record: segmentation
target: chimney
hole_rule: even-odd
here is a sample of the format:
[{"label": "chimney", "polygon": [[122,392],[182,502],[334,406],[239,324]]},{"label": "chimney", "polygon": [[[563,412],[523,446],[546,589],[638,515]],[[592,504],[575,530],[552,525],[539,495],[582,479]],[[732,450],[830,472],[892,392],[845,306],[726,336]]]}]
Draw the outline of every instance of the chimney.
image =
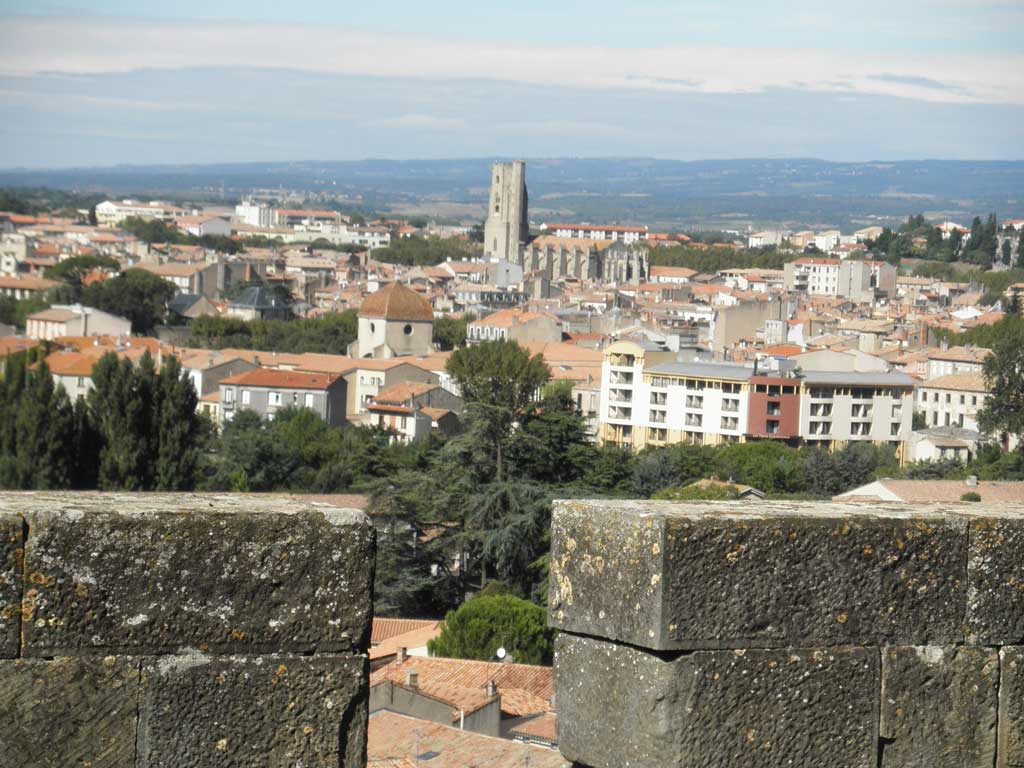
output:
[{"label": "chimney", "polygon": [[396,663],[401,663],[405,661],[407,657],[407,647],[399,647],[397,651],[396,658]]},{"label": "chimney", "polygon": [[408,687],[413,688],[418,688],[418,673],[414,670],[410,670],[406,676],[406,683]]},{"label": "chimney", "polygon": [[978,477],[975,475],[969,475],[966,480],[966,485],[970,487],[978,487]]},{"label": "chimney", "polygon": [[485,686],[486,696],[491,697],[497,695],[497,688],[496,684],[494,680],[489,680]]}]

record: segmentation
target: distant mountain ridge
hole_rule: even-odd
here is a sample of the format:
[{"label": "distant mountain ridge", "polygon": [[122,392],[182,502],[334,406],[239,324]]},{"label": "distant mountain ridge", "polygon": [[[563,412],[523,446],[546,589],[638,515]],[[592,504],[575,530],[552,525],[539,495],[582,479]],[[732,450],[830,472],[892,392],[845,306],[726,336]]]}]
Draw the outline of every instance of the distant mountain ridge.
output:
[{"label": "distant mountain ridge", "polygon": [[[775,222],[836,223],[902,216],[919,211],[963,217],[997,211],[1001,217],[1024,215],[1024,161],[972,161],[934,160],[848,163],[810,159],[752,159],[681,161],[646,158],[526,158],[531,209],[557,211],[601,221],[633,220],[667,224],[734,221],[746,225]],[[304,190],[311,193],[337,193],[375,211],[414,206],[427,200],[483,206],[493,157],[472,159],[265,162],[195,165],[120,166],[108,168],[0,171],[0,186],[45,186],[64,189],[100,189],[115,193],[160,193],[215,198],[223,188],[226,199],[254,189]]]}]

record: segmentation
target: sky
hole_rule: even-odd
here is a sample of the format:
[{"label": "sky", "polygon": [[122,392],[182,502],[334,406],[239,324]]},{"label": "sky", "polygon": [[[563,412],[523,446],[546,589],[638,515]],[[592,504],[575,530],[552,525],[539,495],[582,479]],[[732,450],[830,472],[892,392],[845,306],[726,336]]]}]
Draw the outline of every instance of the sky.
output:
[{"label": "sky", "polygon": [[80,167],[131,164],[493,156],[648,156],[681,159],[797,156],[849,161],[939,158],[1024,160],[1024,3],[1019,0],[864,0],[854,3],[830,0],[622,1],[519,0],[515,3],[449,2],[254,1],[0,0],[0,168]]}]

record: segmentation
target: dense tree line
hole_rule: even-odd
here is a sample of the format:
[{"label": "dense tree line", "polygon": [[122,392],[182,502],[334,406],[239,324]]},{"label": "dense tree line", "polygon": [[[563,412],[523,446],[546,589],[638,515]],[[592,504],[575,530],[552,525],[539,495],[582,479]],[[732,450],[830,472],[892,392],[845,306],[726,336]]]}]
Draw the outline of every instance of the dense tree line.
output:
[{"label": "dense tree line", "polygon": [[316,318],[302,318],[285,321],[279,320],[262,320],[246,321],[238,318],[206,316],[198,317],[192,321],[187,346],[214,349],[226,348],[251,349],[276,352],[303,353],[307,352],[346,355],[349,344],[356,340],[358,331],[357,311],[347,310],[340,313],[329,314]]},{"label": "dense tree line", "polygon": [[158,371],[148,353],[135,365],[110,353],[99,359],[93,371],[94,389],[72,404],[62,386],[56,386],[44,361],[30,366],[28,355],[9,356],[5,361],[0,402],[0,486],[7,488],[137,490],[187,490],[195,487],[201,453],[209,430],[196,413],[196,395],[190,379],[173,357]]},{"label": "dense tree line", "polygon": [[698,248],[684,245],[672,247],[659,247],[651,250],[650,261],[652,266],[686,267],[701,273],[713,274],[722,269],[737,268],[783,269],[784,264],[794,259],[794,254],[770,248],[736,250],[731,248]]},{"label": "dense tree line", "polygon": [[481,255],[479,247],[465,241],[449,238],[411,236],[406,238],[394,238],[388,247],[373,250],[373,258],[382,262],[412,266],[432,266],[448,260],[461,260]]}]

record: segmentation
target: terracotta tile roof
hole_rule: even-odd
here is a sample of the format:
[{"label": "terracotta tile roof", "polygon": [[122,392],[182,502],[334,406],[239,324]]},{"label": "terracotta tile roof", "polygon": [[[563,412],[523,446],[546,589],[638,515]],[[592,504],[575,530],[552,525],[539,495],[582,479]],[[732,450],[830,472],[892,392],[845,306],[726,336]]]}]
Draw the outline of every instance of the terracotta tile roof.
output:
[{"label": "terracotta tile roof", "polygon": [[992,350],[986,348],[961,346],[955,346],[945,350],[932,350],[928,353],[930,359],[959,362],[983,362],[986,358],[992,354]]},{"label": "terracotta tile roof", "polygon": [[34,277],[24,277],[0,276],[0,289],[42,290],[48,290],[61,284],[57,281]]},{"label": "terracotta tile roof", "polygon": [[386,640],[406,634],[413,631],[425,628],[437,628],[441,622],[437,620],[430,620],[374,617],[372,622],[371,637],[371,645],[376,645]]},{"label": "terracotta tile roof", "polygon": [[436,768],[520,768],[528,762],[531,768],[570,768],[570,764],[554,749],[487,736],[401,715],[382,709],[369,717],[367,754],[370,761],[385,758],[405,758],[416,759],[417,754],[437,753],[426,765]]},{"label": "terracotta tile roof", "polygon": [[326,390],[338,381],[339,377],[328,374],[316,374],[265,368],[261,368],[223,379],[220,384],[291,389]]},{"label": "terracotta tile roof", "polygon": [[66,322],[78,317],[78,313],[70,310],[62,309],[48,309],[28,315],[27,319],[31,320],[51,322]]},{"label": "terracotta tile roof", "polygon": [[389,320],[424,322],[432,322],[434,318],[432,309],[428,301],[411,289],[399,283],[393,283],[366,297],[359,308],[359,317],[378,318]]},{"label": "terracotta tile roof", "polygon": [[[473,689],[451,684],[432,681],[425,682],[420,681],[414,686],[409,685],[405,680],[398,680],[376,677],[371,677],[371,687],[388,684],[421,694],[451,707],[451,722],[457,723],[464,715],[468,715],[492,703],[497,699],[497,695],[488,695],[485,689]],[[412,657],[418,659],[424,657]]]},{"label": "terracotta tile roof", "polygon": [[134,268],[143,270],[162,277],[191,277],[197,273],[203,271],[210,265],[203,263],[167,263],[163,264],[141,263]]},{"label": "terracotta tile roof", "polygon": [[426,393],[438,387],[436,384],[432,384],[409,381],[396,383],[382,390],[372,399],[375,404],[382,404],[403,405],[412,398]]},{"label": "terracotta tile roof", "polygon": [[88,352],[76,352],[62,351],[51,354],[45,358],[46,364],[52,374],[64,376],[91,377],[94,365],[98,362],[100,355]]},{"label": "terracotta tile roof", "polygon": [[419,409],[423,414],[429,417],[433,421],[437,421],[448,414],[453,413],[452,411],[448,409],[429,407],[423,407]]},{"label": "terracotta tile roof", "polygon": [[692,269],[683,267],[661,266],[652,266],[650,269],[650,274],[652,278],[657,277],[678,277],[689,278],[697,274],[697,271]]},{"label": "terracotta tile roof", "polygon": [[553,712],[548,712],[535,717],[511,729],[510,734],[513,738],[529,741],[541,741],[553,745],[557,744],[557,714]]},{"label": "terracotta tile roof", "polygon": [[961,391],[988,392],[983,375],[979,373],[962,373],[960,374],[952,374],[921,382],[921,387]]},{"label": "terracotta tile roof", "polygon": [[41,343],[36,340],[12,336],[0,338],[0,356],[5,356],[30,349],[34,348]]},{"label": "terracotta tile roof", "polygon": [[534,312],[517,308],[509,308],[500,310],[470,324],[476,326],[511,328],[516,325],[525,323],[535,319],[548,318],[557,322],[557,318],[546,312]]},{"label": "terracotta tile roof", "polygon": [[482,691],[489,681],[494,681],[502,698],[502,711],[515,716],[523,716],[551,710],[550,702],[553,696],[552,668],[548,667],[434,657],[410,657],[401,663],[393,663],[371,674],[371,680],[388,679],[404,683],[408,671],[416,670],[420,685],[442,684]]},{"label": "terracotta tile roof", "polygon": [[366,768],[417,768],[416,764],[407,758],[383,758],[375,759],[371,758],[367,763]]}]

